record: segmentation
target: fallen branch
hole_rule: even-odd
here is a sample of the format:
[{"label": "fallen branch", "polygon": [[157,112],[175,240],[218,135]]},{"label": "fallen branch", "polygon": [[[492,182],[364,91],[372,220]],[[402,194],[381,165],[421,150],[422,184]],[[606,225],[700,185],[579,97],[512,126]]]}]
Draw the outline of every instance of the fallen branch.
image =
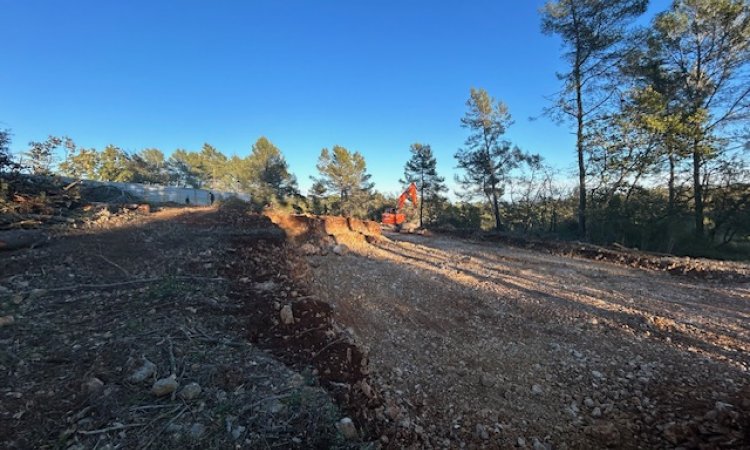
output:
[{"label": "fallen branch", "polygon": [[[121,271],[128,277],[130,277],[130,275],[128,271],[123,268],[123,267],[112,261],[100,253],[99,256],[106,262],[115,267]],[[100,251],[101,253],[101,248]]]},{"label": "fallen branch", "polygon": [[317,357],[327,349],[335,344],[340,342],[344,340],[344,336],[334,340],[326,345],[318,351],[314,353],[311,359],[315,359]]},{"label": "fallen branch", "polygon": [[147,424],[122,424],[100,429],[96,430],[88,431],[79,430],[78,433],[85,435],[95,435],[128,428],[139,427],[145,426]]}]

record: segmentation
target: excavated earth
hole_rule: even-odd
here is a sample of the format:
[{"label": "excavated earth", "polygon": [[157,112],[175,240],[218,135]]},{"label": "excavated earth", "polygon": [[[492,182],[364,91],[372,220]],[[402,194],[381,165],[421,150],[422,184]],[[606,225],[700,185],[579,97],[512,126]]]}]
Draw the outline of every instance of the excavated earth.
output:
[{"label": "excavated earth", "polygon": [[[303,245],[313,272],[314,294],[331,302],[338,322],[348,327],[360,347],[369,351],[373,384],[382,389],[384,404],[376,413],[396,430],[410,430],[416,438],[414,445],[429,448],[656,448],[750,448],[750,379],[750,284],[737,281],[710,282],[627,266],[628,260],[620,264],[557,255],[495,243],[467,241],[453,237],[389,234],[360,240],[337,236],[350,250],[337,258],[325,253],[326,244],[312,240]],[[290,234],[305,235],[297,229]]]},{"label": "excavated earth", "polygon": [[[479,243],[448,236],[382,235],[377,224],[347,218],[249,214],[242,204],[219,207],[165,210],[150,214],[104,214],[49,230],[43,246],[4,252],[0,261],[0,446],[7,448],[490,448],[750,448],[750,324],[750,288],[743,275],[706,279],[628,267],[628,260],[596,261],[492,242]],[[179,384],[174,391],[157,394],[158,380]],[[737,265],[721,273],[747,273],[747,266]]]}]

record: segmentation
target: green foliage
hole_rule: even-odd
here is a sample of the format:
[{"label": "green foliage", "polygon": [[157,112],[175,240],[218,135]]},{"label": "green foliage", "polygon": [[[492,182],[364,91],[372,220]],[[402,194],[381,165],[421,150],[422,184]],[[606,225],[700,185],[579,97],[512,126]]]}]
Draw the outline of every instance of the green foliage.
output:
[{"label": "green foliage", "polygon": [[501,229],[500,200],[504,193],[510,172],[524,163],[532,165],[539,163],[539,157],[526,154],[508,141],[501,139],[512,122],[507,106],[503,102],[494,100],[484,89],[472,89],[467,104],[468,111],[461,121],[462,127],[467,128],[470,133],[465,142],[465,146],[455,154],[459,168],[464,171],[464,175],[456,178],[470,198],[478,195],[486,197],[493,210],[496,228]]},{"label": "green foliage", "polygon": [[629,53],[627,35],[627,27],[632,20],[645,12],[648,0],[615,0],[611,1],[589,0],[551,0],[546,3],[542,13],[542,32],[557,35],[563,40],[564,57],[570,69],[567,73],[558,74],[558,78],[564,83],[554,107],[547,111],[562,120],[573,120],[576,126],[576,152],[578,161],[579,191],[578,219],[580,236],[586,236],[587,181],[586,164],[587,138],[590,126],[598,120],[610,104],[616,85],[611,78],[620,59]]},{"label": "green foliage", "polygon": [[265,137],[260,137],[252,147],[252,151],[245,163],[247,172],[244,177],[247,188],[253,199],[264,204],[273,203],[284,203],[286,199],[298,195],[297,182],[296,177],[289,172],[288,165],[279,149],[275,146]]},{"label": "green foliage", "polygon": [[0,129],[0,173],[8,171],[14,171],[20,169],[20,165],[13,161],[10,151],[10,145],[12,141],[10,129]]},{"label": "green foliage", "polygon": [[313,178],[319,188],[324,188],[326,193],[331,191],[338,199],[330,204],[333,213],[342,215],[364,217],[367,213],[367,209],[373,185],[369,180],[371,176],[366,172],[366,163],[364,157],[358,152],[350,152],[345,148],[337,145],[330,151],[326,148],[322,149],[316,166],[321,175],[319,179]]},{"label": "green foliage", "polygon": [[29,149],[23,155],[25,158],[25,162],[29,167],[33,175],[51,175],[54,167],[55,159],[55,150],[64,146],[69,152],[76,146],[70,138],[64,137],[49,136],[45,141],[33,141],[29,142]]},{"label": "green foliage", "polygon": [[404,171],[404,178],[401,182],[406,186],[413,182],[416,183],[420,196],[419,209],[419,226],[423,228],[424,222],[425,209],[427,212],[428,223],[435,219],[438,203],[441,199],[441,193],[448,190],[444,183],[444,178],[437,174],[436,165],[436,159],[432,152],[430,145],[426,145],[419,143],[415,143],[410,146],[411,157],[406,163]]},{"label": "green foliage", "polygon": [[692,155],[692,174],[695,229],[698,238],[702,238],[705,226],[705,200],[704,185],[705,163],[720,156],[720,151],[737,135],[735,125],[747,120],[750,109],[750,86],[747,82],[748,68],[750,61],[750,4],[743,0],[676,0],[671,9],[658,15],[653,24],[653,31],[650,41],[650,50],[660,67],[673,81],[674,88],[670,98],[686,116],[682,118],[682,134],[689,136],[688,144],[683,146],[682,152]]},{"label": "green foliage", "polygon": [[436,215],[433,225],[439,228],[442,227],[476,230],[480,229],[482,225],[482,216],[483,206],[465,202],[460,202],[452,204],[446,200],[441,200],[438,204]]}]

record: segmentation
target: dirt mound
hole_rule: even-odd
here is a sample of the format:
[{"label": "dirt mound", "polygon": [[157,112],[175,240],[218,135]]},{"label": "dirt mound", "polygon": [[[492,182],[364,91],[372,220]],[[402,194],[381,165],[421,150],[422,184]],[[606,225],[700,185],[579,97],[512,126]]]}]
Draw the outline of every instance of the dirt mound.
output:
[{"label": "dirt mound", "polygon": [[349,246],[357,246],[366,244],[367,240],[377,239],[382,235],[380,225],[376,222],[348,217],[332,216],[291,215],[269,211],[264,214],[274,223],[284,230],[291,241],[297,244],[307,243],[325,249],[336,244],[343,244]]},{"label": "dirt mound", "polygon": [[[243,232],[230,241],[235,257],[222,274],[233,281],[229,296],[243,306],[249,340],[259,346],[268,349],[277,358],[317,379],[332,394],[344,411],[353,418],[359,430],[366,436],[380,436],[384,431],[376,413],[383,403],[376,389],[370,386],[368,356],[354,341],[353,336],[335,323],[333,310],[329,303],[310,294],[308,289],[309,267],[299,256],[296,246],[274,239],[259,238],[250,227],[275,227],[267,217],[256,216],[243,226]],[[313,220],[311,228],[306,216],[292,216],[293,223],[306,225],[294,229],[306,233],[315,227],[324,227],[326,222]]]},{"label": "dirt mound", "polygon": [[624,248],[609,248],[586,243],[535,239],[501,233],[441,229],[440,233],[476,240],[497,242],[518,247],[552,254],[579,257],[618,264],[641,269],[661,271],[674,275],[684,276],[696,279],[718,281],[750,282],[750,267],[746,264],[698,258],[680,257],[647,253],[636,250]]}]

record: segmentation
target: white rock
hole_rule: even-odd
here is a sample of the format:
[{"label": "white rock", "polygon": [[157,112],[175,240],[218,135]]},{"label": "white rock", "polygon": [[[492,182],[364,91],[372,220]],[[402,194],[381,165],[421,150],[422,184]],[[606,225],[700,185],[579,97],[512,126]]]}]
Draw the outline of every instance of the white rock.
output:
[{"label": "white rock", "polygon": [[103,381],[96,377],[92,377],[92,378],[88,380],[82,384],[82,391],[86,394],[90,395],[97,394],[103,390],[104,386]]},{"label": "white rock", "polygon": [[233,428],[231,433],[233,437],[235,440],[239,439],[244,431],[245,431],[246,427],[242,426],[237,426]]},{"label": "white rock", "polygon": [[291,305],[286,305],[281,308],[280,313],[280,318],[282,323],[286,325],[289,325],[294,324],[294,317]]},{"label": "white rock", "polygon": [[592,411],[592,413],[591,413],[593,417],[601,417],[602,413],[600,408],[599,407],[595,407]]},{"label": "white rock", "polygon": [[332,252],[337,255],[341,256],[345,255],[348,251],[348,249],[345,245],[341,244],[337,244],[339,245],[335,245],[332,249]]},{"label": "white rock", "polygon": [[127,379],[130,382],[135,383],[139,383],[144,381],[153,376],[156,372],[157,367],[154,363],[143,357],[142,361],[141,366],[134,371]]},{"label": "white rock", "polygon": [[338,422],[336,426],[340,433],[347,439],[351,440],[355,440],[359,438],[357,430],[351,419],[347,417],[345,417]]},{"label": "white rock", "polygon": [[532,387],[532,393],[536,395],[542,394],[543,393],[543,389],[541,385],[535,384]]},{"label": "white rock", "polygon": [[195,439],[202,437],[205,432],[205,427],[202,423],[196,422],[191,427],[189,431],[191,437]]},{"label": "white rock", "polygon": [[202,391],[201,387],[198,383],[192,382],[182,388],[179,393],[179,397],[185,400],[191,400],[197,397]]},{"label": "white rock", "polygon": [[318,253],[318,248],[314,245],[310,243],[306,243],[300,246],[300,252],[304,255],[311,256],[309,255],[314,255]]}]

